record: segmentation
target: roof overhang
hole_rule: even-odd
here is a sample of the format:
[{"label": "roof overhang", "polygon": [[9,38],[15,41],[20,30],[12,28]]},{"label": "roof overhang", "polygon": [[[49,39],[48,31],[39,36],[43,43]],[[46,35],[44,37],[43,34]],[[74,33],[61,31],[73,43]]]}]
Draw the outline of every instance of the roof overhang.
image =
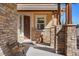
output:
[{"label": "roof overhang", "polygon": [[57,10],[58,6],[56,3],[52,3],[54,4],[17,4],[17,10]]}]

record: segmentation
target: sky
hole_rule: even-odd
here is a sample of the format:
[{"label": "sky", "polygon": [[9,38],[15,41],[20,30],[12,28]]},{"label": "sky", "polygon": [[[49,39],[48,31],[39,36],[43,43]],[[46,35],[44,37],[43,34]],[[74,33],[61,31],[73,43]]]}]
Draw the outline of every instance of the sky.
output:
[{"label": "sky", "polygon": [[[73,2],[72,7],[72,20],[73,24],[77,24],[75,25],[79,24],[79,4],[74,4]],[[61,22],[63,23],[64,21],[64,24],[66,19],[65,16],[65,12],[62,17],[61,15]]]},{"label": "sky", "polygon": [[79,4],[72,4],[72,16],[73,24],[79,24]]}]

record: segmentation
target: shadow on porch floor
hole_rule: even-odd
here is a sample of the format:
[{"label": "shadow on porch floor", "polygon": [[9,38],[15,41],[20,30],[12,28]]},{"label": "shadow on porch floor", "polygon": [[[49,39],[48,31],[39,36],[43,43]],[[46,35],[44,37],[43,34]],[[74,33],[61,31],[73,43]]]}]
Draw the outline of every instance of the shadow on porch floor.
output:
[{"label": "shadow on porch floor", "polygon": [[39,44],[35,44],[29,43],[31,44],[27,43],[21,43],[26,47],[24,53],[25,54],[20,53],[15,55],[16,56],[63,56],[59,54],[57,54],[55,53],[54,49],[51,48],[47,46]]}]

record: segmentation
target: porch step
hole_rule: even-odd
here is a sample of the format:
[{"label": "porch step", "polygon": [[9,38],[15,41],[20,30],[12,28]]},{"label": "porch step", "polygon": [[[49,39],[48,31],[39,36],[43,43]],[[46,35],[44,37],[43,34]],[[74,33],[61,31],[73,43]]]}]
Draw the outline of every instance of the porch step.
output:
[{"label": "porch step", "polygon": [[32,40],[30,39],[21,39],[17,42],[22,43],[32,43],[33,44]]}]

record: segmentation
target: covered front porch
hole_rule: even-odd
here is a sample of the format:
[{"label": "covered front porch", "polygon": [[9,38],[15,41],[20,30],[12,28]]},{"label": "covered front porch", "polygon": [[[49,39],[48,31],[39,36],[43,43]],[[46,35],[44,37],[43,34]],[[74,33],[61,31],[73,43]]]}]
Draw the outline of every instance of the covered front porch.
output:
[{"label": "covered front porch", "polygon": [[[0,24],[0,40],[1,38],[0,44],[1,50],[0,50],[2,54],[0,55],[9,55],[12,56],[10,55],[18,56],[16,55],[20,56],[22,55],[25,56],[49,56],[47,55],[52,56],[58,56],[69,55],[67,56],[77,55],[76,49],[77,51],[76,38],[77,40],[76,33],[76,25],[73,25],[72,22],[72,11],[71,13],[72,9],[72,4],[70,3],[68,3],[64,5],[64,7],[59,4],[2,4],[0,5],[1,9],[0,14],[1,12],[0,18],[1,16],[0,22],[1,26]],[[61,14],[64,13],[66,14],[64,25],[63,22],[61,22]],[[5,8],[2,8],[3,7]]]},{"label": "covered front porch", "polygon": [[[18,8],[16,9],[18,9],[18,13],[21,14],[25,15],[30,16],[30,30],[29,28],[30,32],[29,31],[30,35],[30,40],[28,41],[32,41],[32,42],[42,44],[48,45],[48,46],[53,48],[56,53],[59,53],[65,55],[72,55],[76,53],[75,48],[76,50],[76,41],[74,41],[76,39],[76,35],[75,35],[76,33],[75,28],[76,30],[76,25],[73,25],[72,22],[72,4],[62,4],[62,7],[61,4],[18,4]],[[73,49],[73,48],[68,46],[71,45],[68,43],[73,40],[70,40],[73,39],[74,44],[73,42],[72,45],[73,43],[75,47],[73,51],[69,52],[67,51],[71,51],[67,49]],[[63,22],[63,19],[61,22],[61,18],[64,14],[65,13],[66,15],[64,19],[65,19],[65,22]],[[39,22],[37,21],[38,19],[36,18],[40,18],[42,22],[40,26],[39,23],[37,24],[36,22]],[[23,41],[27,41],[29,40],[26,39],[24,40],[24,34],[23,37],[21,36],[23,40]],[[70,31],[73,32],[73,35],[68,35],[71,33],[69,33]],[[44,18],[46,21],[43,21]],[[21,39],[20,37],[19,41]],[[47,14],[47,19],[46,17]],[[74,40],[73,38],[74,35]],[[75,53],[72,52],[74,51]],[[29,9],[28,7],[29,5]],[[49,7],[50,5],[50,9]],[[71,37],[71,39],[69,38]],[[40,30],[41,29],[43,30]],[[73,30],[75,31],[72,31]]]}]

